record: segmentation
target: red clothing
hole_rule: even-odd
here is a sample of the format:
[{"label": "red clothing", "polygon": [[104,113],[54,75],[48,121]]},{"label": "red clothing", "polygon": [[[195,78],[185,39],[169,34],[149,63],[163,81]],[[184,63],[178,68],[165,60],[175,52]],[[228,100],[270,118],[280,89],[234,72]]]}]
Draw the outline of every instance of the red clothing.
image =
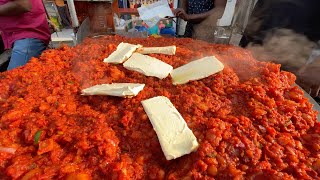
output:
[{"label": "red clothing", "polygon": [[[16,40],[27,38],[35,38],[41,40],[48,45],[51,36],[44,8],[41,0],[30,0],[32,7],[31,11],[17,16],[0,16],[0,31],[3,33],[1,34],[6,49],[11,48],[13,44]],[[11,1],[9,0],[0,0],[0,6]]]},{"label": "red clothing", "polygon": [[135,3],[134,8],[138,8],[141,7],[141,4],[136,4]]}]

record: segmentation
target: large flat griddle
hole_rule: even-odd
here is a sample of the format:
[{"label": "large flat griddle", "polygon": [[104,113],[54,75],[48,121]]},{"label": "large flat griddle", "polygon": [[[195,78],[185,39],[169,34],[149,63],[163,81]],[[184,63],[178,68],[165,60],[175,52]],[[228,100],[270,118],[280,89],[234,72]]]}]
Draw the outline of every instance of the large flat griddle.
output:
[{"label": "large flat griddle", "polygon": [[320,123],[320,107],[318,103],[305,91],[300,87],[300,89],[304,92],[305,96],[306,97],[310,100],[308,101],[313,104],[313,109],[317,111],[318,113],[317,118]]}]

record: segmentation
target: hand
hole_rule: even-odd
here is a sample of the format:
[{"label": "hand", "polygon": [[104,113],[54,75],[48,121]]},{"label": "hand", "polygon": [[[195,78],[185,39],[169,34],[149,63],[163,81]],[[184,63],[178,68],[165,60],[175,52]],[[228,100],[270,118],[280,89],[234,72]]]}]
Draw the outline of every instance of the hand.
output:
[{"label": "hand", "polygon": [[55,31],[53,32],[58,32],[59,30],[59,28],[50,20],[48,20],[50,27]]},{"label": "hand", "polygon": [[175,16],[180,18],[186,21],[189,21],[190,19],[190,15],[187,14],[184,9],[180,8],[178,8],[174,10],[174,14]]}]

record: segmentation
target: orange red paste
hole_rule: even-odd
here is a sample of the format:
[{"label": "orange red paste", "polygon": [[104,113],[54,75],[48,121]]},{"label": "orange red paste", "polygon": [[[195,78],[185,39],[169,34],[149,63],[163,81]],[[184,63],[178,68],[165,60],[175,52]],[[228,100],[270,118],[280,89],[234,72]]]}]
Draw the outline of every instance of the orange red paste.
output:
[{"label": "orange red paste", "polygon": [[[25,66],[0,74],[0,179],[186,179],[303,179],[316,179],[320,177],[320,124],[316,118],[316,113],[299,88],[294,85],[295,75],[280,70],[280,65],[256,61],[249,52],[237,47],[222,45],[215,45],[189,39],[171,39],[163,38],[131,39],[115,36],[107,36],[94,39],[87,39],[80,45],[73,48],[65,47],[44,52],[39,59],[34,58]],[[126,42],[148,46],[160,46],[177,45],[176,56],[160,55],[151,55],[177,68],[182,65],[205,56],[214,55],[224,63],[226,67],[222,72],[204,79],[177,86],[172,85],[171,77],[161,80],[127,70],[121,66],[103,63],[103,59],[112,53],[120,42]],[[196,152],[171,161],[165,159],[155,132],[142,106],[141,101],[156,96],[167,96],[182,115],[200,143],[200,147]],[[135,97],[130,99],[104,96],[81,96],[81,90],[97,84],[115,82],[145,83],[147,87]],[[14,153],[3,148],[12,148]]]}]

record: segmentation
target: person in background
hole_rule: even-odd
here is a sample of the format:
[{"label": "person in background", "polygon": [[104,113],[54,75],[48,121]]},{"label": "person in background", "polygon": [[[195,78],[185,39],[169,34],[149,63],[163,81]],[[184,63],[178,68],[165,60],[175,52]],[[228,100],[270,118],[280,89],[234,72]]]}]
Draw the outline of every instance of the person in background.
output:
[{"label": "person in background", "polygon": [[[195,38],[195,35],[196,34],[203,34],[203,38],[196,38],[197,39],[204,39],[202,40],[208,39],[208,36],[202,32],[209,32],[213,34],[213,30],[215,26],[215,23],[211,21],[217,21],[217,19],[221,17],[225,6],[227,1],[228,0],[182,0],[181,4],[182,4],[181,8],[178,8],[174,10],[174,15],[186,21],[187,21],[184,37],[191,37]],[[194,26],[195,26],[202,23],[205,19],[210,18],[210,22],[206,23],[207,24],[213,28],[208,29],[198,28],[201,32],[202,33],[197,33],[194,28]],[[216,15],[217,9],[219,9],[219,15]],[[215,17],[211,18],[212,14]],[[220,17],[218,16],[221,15]]]},{"label": "person in background", "polygon": [[253,11],[243,37],[240,46],[245,47],[250,43],[259,44],[263,44],[263,42],[272,31],[283,28],[292,30],[299,34],[303,34],[310,40],[316,42],[320,40],[320,24],[317,18],[320,14],[318,9],[320,5],[320,0],[258,0]]},{"label": "person in background", "polygon": [[304,88],[309,93],[314,97],[320,97],[320,78],[319,74],[320,70],[320,24],[318,18],[320,15],[319,9],[320,5],[320,0],[258,0],[250,18],[242,39],[240,45],[252,51],[254,56],[258,59],[264,61],[271,61],[280,64],[282,69],[294,73],[297,77],[297,84]]},{"label": "person in background", "polygon": [[63,27],[68,28],[72,28],[71,25],[71,21],[67,6],[66,5],[64,1],[65,0],[56,0],[53,2],[55,2],[59,15],[61,19],[61,24],[62,22]]},{"label": "person in background", "polygon": [[4,49],[4,45],[1,34],[2,34],[0,30],[0,55],[4,52],[5,48]]},{"label": "person in background", "polygon": [[41,0],[0,0],[0,29],[5,47],[6,50],[12,48],[12,52],[8,68],[6,69],[10,70],[17,67],[25,65],[29,61],[31,57],[37,57],[46,49],[51,37],[43,3]]}]

